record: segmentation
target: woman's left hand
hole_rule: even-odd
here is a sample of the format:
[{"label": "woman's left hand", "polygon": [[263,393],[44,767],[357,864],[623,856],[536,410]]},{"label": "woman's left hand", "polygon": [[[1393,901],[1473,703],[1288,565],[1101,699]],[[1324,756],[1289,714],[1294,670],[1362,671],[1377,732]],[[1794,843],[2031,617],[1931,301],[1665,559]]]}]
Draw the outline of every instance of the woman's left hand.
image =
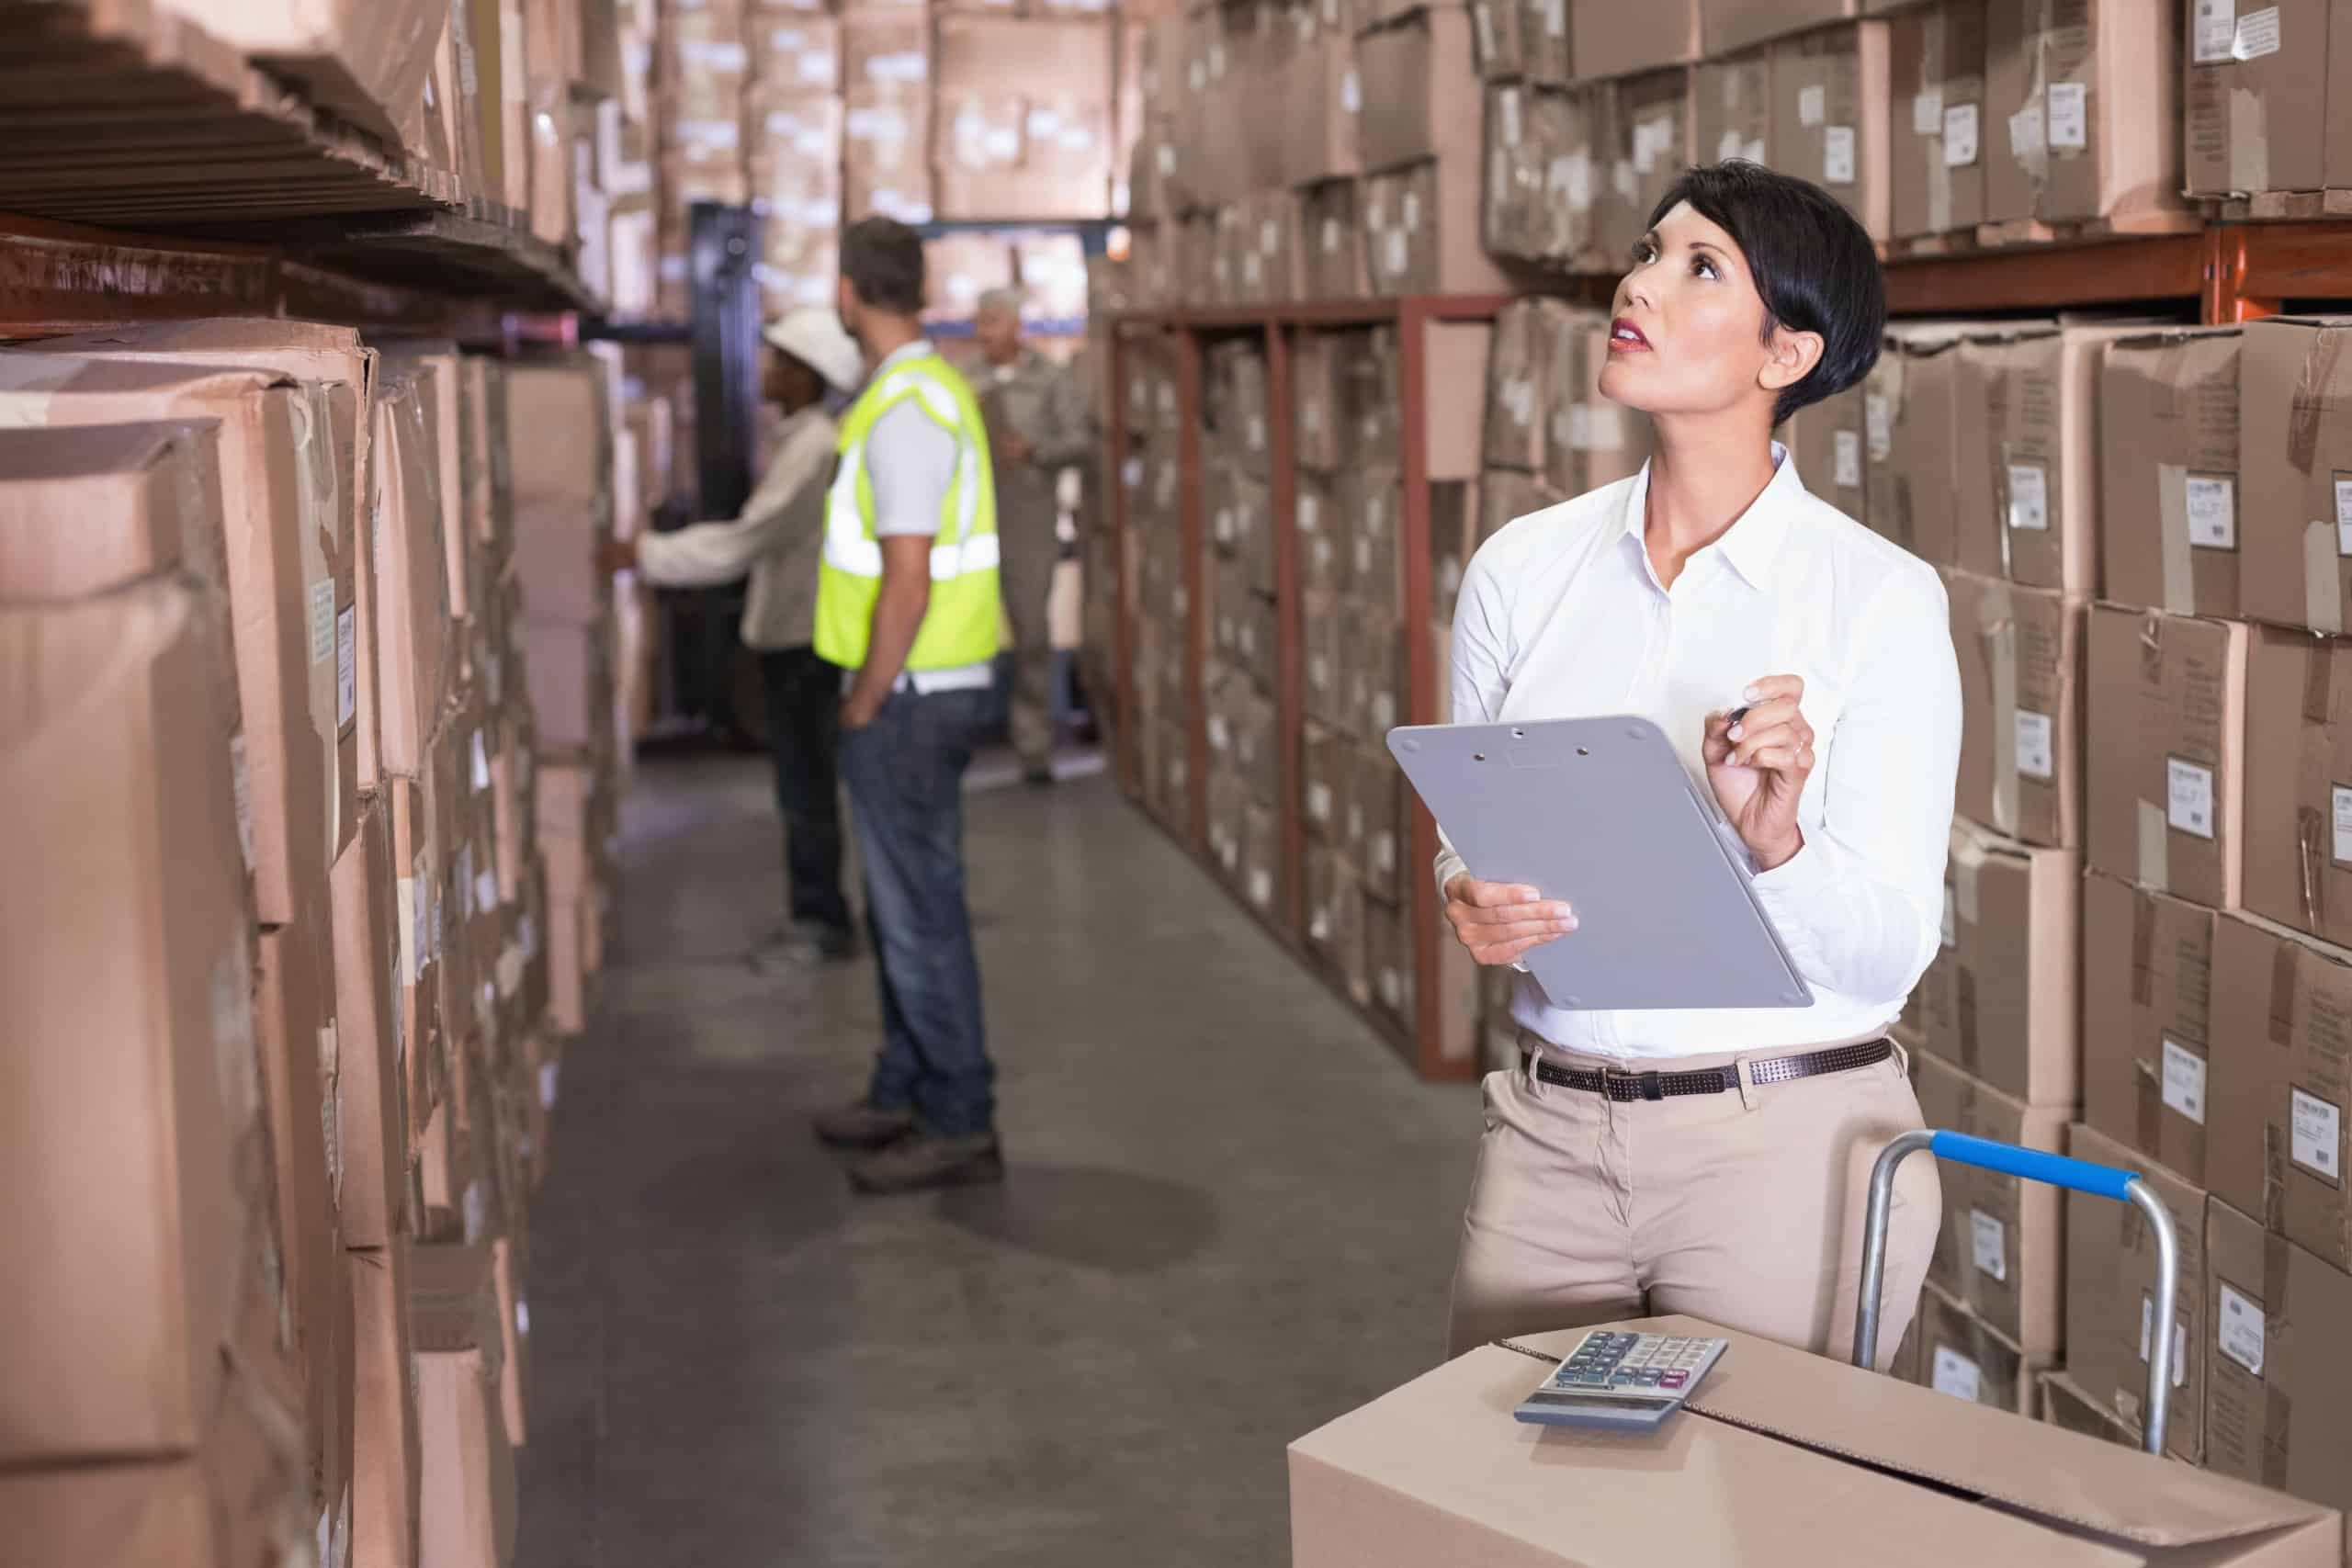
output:
[{"label": "woman's left hand", "polygon": [[1710,784],[1720,806],[1763,872],[1792,859],[1804,844],[1797,816],[1799,800],[1815,762],[1815,733],[1800,711],[1804,684],[1801,677],[1787,674],[1765,677],[1746,689],[1746,708],[1708,716],[1702,748]]}]

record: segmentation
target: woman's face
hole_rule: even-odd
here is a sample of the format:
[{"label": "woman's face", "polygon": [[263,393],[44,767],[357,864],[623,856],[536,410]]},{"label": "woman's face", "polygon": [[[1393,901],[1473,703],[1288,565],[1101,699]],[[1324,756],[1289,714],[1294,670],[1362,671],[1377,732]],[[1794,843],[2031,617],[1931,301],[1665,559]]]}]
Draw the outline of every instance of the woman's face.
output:
[{"label": "woman's face", "polygon": [[1766,310],[1739,246],[1726,231],[1683,202],[1671,209],[1636,247],[1633,265],[1616,288],[1608,357],[1598,384],[1603,396],[1651,415],[1715,414],[1755,401],[1768,414],[1775,394],[1807,373],[1819,353],[1819,340],[1810,333],[1764,333]]}]

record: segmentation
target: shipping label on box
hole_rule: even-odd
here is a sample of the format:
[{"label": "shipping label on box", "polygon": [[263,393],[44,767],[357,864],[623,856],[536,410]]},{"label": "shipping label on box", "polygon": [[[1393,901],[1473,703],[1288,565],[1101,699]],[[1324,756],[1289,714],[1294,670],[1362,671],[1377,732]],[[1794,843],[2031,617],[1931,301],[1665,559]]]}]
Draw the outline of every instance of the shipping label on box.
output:
[{"label": "shipping label on box", "polygon": [[2239,371],[2242,329],[2226,328],[2120,339],[2106,347],[2099,389],[2102,597],[2119,604],[2226,619],[2239,615]]},{"label": "shipping label on box", "polygon": [[1892,232],[1899,238],[1970,231],[1984,217],[1987,137],[1999,130],[1986,124],[1984,7],[1972,0],[1940,0],[1898,12],[1890,19],[1891,135],[1894,151]]},{"label": "shipping label on box", "polygon": [[2086,858],[2091,868],[2207,906],[2227,908],[2239,903],[2244,822],[2248,628],[2245,625],[2134,612],[2098,604],[2089,611],[2086,663]]},{"label": "shipping label on box", "polygon": [[2227,0],[2199,0],[2189,13],[2183,111],[2187,191],[2193,197],[2222,197],[2270,191],[2306,191],[2344,184],[2351,167],[2345,161],[2344,122],[2335,75],[2340,43],[2331,32],[2335,8],[2324,0],[2282,0],[2279,5],[2243,9]]},{"label": "shipping label on box", "polygon": [[2067,1371],[2079,1386],[2131,1425],[2143,1426],[2150,1355],[2169,1355],[2171,1395],[2166,1429],[2166,1450],[2190,1463],[2201,1462],[2204,1451],[2206,1269],[2204,1237],[2205,1191],[2132,1149],[2078,1123],[2069,1131],[2068,1153],[2075,1158],[2132,1171],[2164,1202],[2174,1222],[2179,1282],[2169,1335],[2159,1335],[2153,1316],[2157,1243],[2137,1205],[2077,1192],[2067,1196],[2065,1343]]},{"label": "shipping label on box", "polygon": [[2035,848],[2006,840],[1963,819],[1955,819],[1947,867],[1947,927],[1944,943],[1917,988],[1926,1048],[2022,1103],[2071,1108],[2077,1097],[2076,976],[2080,860],[2075,852]]},{"label": "shipping label on box", "polygon": [[2119,329],[2040,326],[1973,333],[1961,349],[1955,403],[1955,440],[1959,454],[1992,453],[1994,461],[1958,463],[1959,520],[1956,564],[1977,573],[2088,598],[2094,591],[2098,563],[2098,462],[2095,412],[2100,350]]},{"label": "shipping label on box", "polygon": [[1923,1289],[1913,1333],[1917,1342],[1916,1378],[1921,1385],[1948,1395],[2021,1416],[2033,1416],[2038,1375],[2056,1360],[2049,1352],[2027,1353],[1967,1306],[1930,1282]]},{"label": "shipping label on box", "polygon": [[[2007,1339],[2030,1353],[2054,1352],[2063,1343],[2063,1193],[2056,1188],[1976,1168],[1947,1164],[1939,1168],[1945,1214],[1928,1279]],[[1917,1057],[1915,1087],[1927,1124],[2053,1154],[2062,1152],[2069,1111],[2063,1107],[2034,1110],[1933,1055]]]},{"label": "shipping label on box", "polygon": [[1955,571],[1945,574],[1953,643],[1961,671],[1964,717],[1956,804],[1962,815],[2030,843],[2070,848],[2080,843],[2083,780],[2081,710],[2084,609],[2060,595]]},{"label": "shipping label on box", "polygon": [[1887,238],[1891,222],[1888,33],[1883,21],[1860,21],[1786,39],[1771,47],[1770,76],[1774,105],[1770,151],[1776,167],[1815,182],[1836,197],[1876,241]]},{"label": "shipping label on box", "polygon": [[2216,912],[2094,872],[2084,882],[2083,1035],[2084,1119],[2095,1130],[2200,1184],[2207,1180],[2207,1135],[2211,1100],[2212,963]]}]

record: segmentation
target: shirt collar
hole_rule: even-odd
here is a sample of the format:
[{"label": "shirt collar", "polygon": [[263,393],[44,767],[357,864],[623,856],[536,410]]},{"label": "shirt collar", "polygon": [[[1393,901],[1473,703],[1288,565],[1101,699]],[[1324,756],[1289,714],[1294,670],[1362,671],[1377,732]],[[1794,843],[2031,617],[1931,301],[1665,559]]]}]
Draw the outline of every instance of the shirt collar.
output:
[{"label": "shirt collar", "polygon": [[[1790,451],[1777,440],[1770,445],[1776,471],[1762,492],[1713,546],[1749,585],[1762,592],[1771,587],[1773,566],[1789,527],[1794,502],[1806,493]],[[1651,465],[1645,460],[1628,493],[1622,530],[1636,549],[1645,550],[1645,521]]]},{"label": "shirt collar", "polygon": [[928,337],[920,337],[889,354],[876,368],[871,378],[878,380],[881,376],[897,366],[914,359],[930,356],[935,352]]}]

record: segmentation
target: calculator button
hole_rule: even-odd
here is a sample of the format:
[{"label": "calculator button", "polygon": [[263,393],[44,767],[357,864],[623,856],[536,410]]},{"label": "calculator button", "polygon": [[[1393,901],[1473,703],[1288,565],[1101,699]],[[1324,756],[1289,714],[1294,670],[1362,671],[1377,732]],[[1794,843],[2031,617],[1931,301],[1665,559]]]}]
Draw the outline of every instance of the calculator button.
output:
[{"label": "calculator button", "polygon": [[1686,1371],[1678,1370],[1664,1372],[1659,1380],[1660,1386],[1668,1389],[1680,1389],[1686,1386],[1690,1374]]}]

